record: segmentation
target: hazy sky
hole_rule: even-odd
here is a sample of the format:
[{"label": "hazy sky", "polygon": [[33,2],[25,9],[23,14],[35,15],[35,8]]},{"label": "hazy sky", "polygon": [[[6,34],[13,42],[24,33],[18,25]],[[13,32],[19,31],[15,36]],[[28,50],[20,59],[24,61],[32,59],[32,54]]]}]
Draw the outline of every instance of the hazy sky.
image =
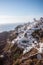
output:
[{"label": "hazy sky", "polygon": [[25,22],[29,22],[27,21],[31,20],[36,17],[37,18],[41,17],[42,15],[43,17],[43,0],[0,0],[0,24],[10,23],[14,23]]}]

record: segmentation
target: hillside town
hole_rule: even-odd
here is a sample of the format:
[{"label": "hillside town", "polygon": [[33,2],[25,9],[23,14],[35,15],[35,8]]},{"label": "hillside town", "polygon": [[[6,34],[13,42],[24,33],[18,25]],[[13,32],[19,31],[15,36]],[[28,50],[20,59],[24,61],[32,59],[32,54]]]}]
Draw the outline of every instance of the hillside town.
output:
[{"label": "hillside town", "polygon": [[43,17],[42,17],[38,20],[35,19],[35,17],[33,22],[29,22],[21,25],[19,25],[15,28],[16,29],[8,32],[6,32],[8,31],[0,33],[0,65],[43,65]]}]

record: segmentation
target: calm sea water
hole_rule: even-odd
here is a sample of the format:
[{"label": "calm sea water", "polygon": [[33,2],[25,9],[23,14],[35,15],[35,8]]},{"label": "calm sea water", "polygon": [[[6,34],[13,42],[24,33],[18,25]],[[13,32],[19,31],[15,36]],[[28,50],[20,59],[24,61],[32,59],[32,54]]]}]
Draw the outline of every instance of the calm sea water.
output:
[{"label": "calm sea water", "polygon": [[16,27],[22,23],[17,23],[19,24],[8,24],[0,25],[0,32],[7,31],[14,30],[15,28]]}]

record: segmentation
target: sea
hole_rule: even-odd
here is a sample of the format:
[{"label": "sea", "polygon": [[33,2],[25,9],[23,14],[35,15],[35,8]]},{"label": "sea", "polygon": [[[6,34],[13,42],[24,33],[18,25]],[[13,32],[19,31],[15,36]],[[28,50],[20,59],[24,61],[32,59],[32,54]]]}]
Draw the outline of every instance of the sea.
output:
[{"label": "sea", "polygon": [[21,25],[21,23],[14,23],[16,24],[13,23],[11,24],[1,24],[0,27],[0,32],[8,31],[13,30],[19,25]]}]

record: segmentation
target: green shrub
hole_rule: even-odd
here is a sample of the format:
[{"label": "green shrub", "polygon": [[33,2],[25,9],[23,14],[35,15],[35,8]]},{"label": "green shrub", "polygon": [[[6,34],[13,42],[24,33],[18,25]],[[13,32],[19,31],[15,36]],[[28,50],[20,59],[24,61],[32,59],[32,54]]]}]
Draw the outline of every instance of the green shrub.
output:
[{"label": "green shrub", "polygon": [[14,53],[13,59],[16,60],[19,56],[19,54],[17,52],[15,55]]}]

